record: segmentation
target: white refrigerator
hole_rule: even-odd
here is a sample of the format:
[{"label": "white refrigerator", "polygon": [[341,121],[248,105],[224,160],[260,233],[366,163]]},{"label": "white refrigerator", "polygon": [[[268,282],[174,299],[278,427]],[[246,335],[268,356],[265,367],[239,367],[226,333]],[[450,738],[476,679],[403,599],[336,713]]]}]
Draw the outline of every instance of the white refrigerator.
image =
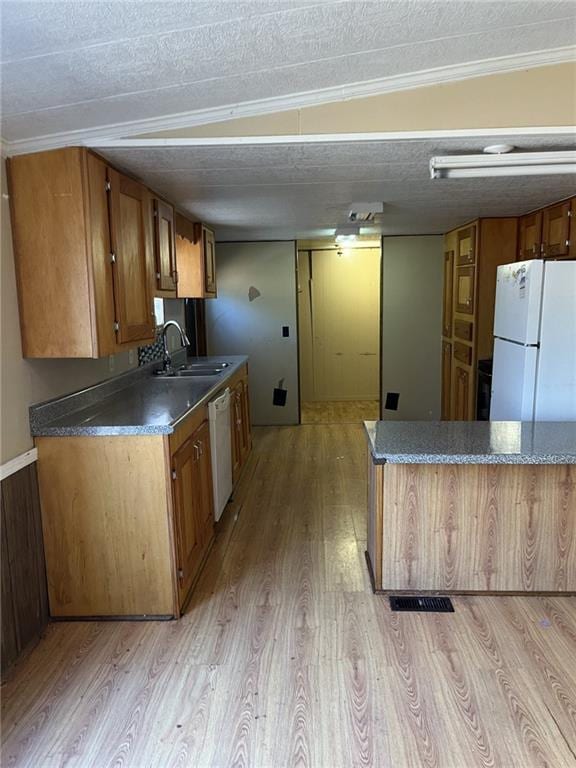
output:
[{"label": "white refrigerator", "polygon": [[498,266],[494,328],[494,350],[490,420],[553,421],[576,421],[576,261],[553,261],[531,260]]}]

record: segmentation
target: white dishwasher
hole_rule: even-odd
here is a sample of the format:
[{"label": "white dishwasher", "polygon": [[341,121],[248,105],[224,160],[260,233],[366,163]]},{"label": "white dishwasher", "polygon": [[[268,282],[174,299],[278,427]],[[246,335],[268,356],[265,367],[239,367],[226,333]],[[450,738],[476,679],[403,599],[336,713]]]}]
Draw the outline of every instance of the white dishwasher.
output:
[{"label": "white dishwasher", "polygon": [[224,508],[232,493],[232,466],[231,443],[230,398],[230,391],[228,387],[224,392],[208,404],[210,432],[211,452],[213,483],[214,513],[216,522],[220,519]]}]

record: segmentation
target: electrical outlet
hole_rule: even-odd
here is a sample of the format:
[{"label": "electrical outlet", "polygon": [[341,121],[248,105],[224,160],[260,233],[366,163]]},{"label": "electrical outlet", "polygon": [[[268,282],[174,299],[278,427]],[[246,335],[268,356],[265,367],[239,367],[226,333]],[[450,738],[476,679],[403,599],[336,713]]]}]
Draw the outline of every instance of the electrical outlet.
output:
[{"label": "electrical outlet", "polygon": [[115,356],[113,355],[109,355],[108,360],[108,364],[109,372],[114,372],[115,368]]},{"label": "electrical outlet", "polygon": [[128,361],[130,365],[134,365],[135,363],[135,354],[136,354],[134,349],[130,349],[128,355]]}]

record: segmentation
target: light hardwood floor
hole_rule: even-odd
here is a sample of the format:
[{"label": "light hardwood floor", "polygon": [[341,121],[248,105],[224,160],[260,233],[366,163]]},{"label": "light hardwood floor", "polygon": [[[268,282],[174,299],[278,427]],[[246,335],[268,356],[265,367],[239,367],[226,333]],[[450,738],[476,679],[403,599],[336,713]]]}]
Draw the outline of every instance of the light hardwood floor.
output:
[{"label": "light hardwood floor", "polygon": [[41,644],[20,664],[3,690],[3,765],[51,768],[58,766],[156,768],[182,767],[335,768],[413,768],[426,767],[567,768],[576,766],[576,600],[569,598],[455,598],[455,614],[392,614],[385,598],[371,595],[364,563],[366,502],[365,451],[362,427],[338,425],[256,429],[255,449],[186,616],[177,623],[53,623]]},{"label": "light hardwood floor", "polygon": [[379,401],[334,401],[332,402],[303,402],[301,406],[301,424],[359,423],[368,420],[377,420],[379,416]]}]

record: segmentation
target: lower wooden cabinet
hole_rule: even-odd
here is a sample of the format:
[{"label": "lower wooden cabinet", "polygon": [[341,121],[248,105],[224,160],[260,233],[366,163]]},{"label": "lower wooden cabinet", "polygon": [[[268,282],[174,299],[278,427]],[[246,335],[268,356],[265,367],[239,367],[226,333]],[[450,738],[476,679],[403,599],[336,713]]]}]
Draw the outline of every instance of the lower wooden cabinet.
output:
[{"label": "lower wooden cabinet", "polygon": [[175,543],[179,601],[181,606],[186,599],[203,563],[207,550],[212,542],[214,534],[214,519],[210,452],[209,425],[205,419],[174,452],[171,458],[173,489]]},{"label": "lower wooden cabinet", "polygon": [[473,392],[473,386],[471,369],[457,363],[453,366],[452,396],[453,420],[470,420],[470,416],[473,406],[472,402]]},{"label": "lower wooden cabinet", "polygon": [[251,450],[252,445],[247,367],[246,367],[230,382],[231,400],[232,455],[233,486],[237,482]]},{"label": "lower wooden cabinet", "polygon": [[452,366],[452,342],[444,340],[442,342],[442,361],[441,365],[442,385],[441,420],[451,420],[451,388]]}]

